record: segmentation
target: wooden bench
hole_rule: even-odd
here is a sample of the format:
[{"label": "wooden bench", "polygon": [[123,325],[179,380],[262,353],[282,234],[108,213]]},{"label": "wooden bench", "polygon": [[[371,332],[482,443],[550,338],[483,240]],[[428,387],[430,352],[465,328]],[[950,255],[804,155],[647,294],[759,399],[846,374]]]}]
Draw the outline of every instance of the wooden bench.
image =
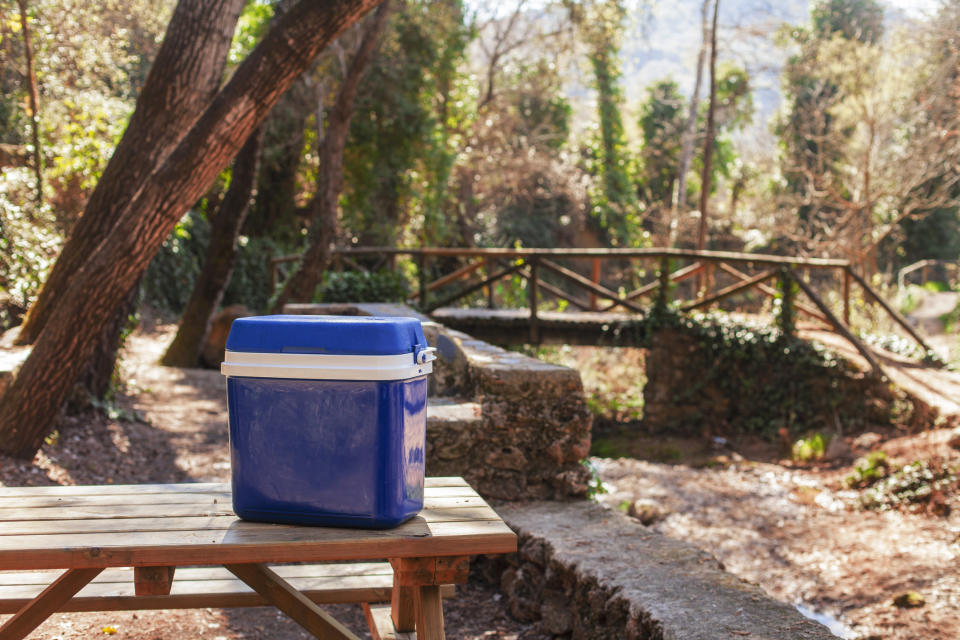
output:
[{"label": "wooden bench", "polygon": [[[141,594],[136,593],[133,568],[107,568],[60,608],[59,612],[79,612],[203,608],[253,607],[271,605],[264,598],[226,569],[219,567],[184,567],[176,570],[169,593],[151,593],[141,584]],[[272,566],[277,574],[314,603],[327,604],[391,602],[393,571],[388,562],[370,563],[283,565]],[[63,572],[49,570],[28,572],[0,572],[0,614],[14,614],[34,599]],[[445,585],[440,594],[447,598],[455,596],[455,585]]]},{"label": "wooden bench", "polygon": [[260,606],[276,606],[317,637],[357,639],[316,604],[361,603],[375,640],[444,639],[441,597],[453,595],[453,584],[466,582],[471,554],[515,551],[517,537],[461,478],[428,479],[423,513],[391,530],[361,530],[254,523],[238,520],[232,511],[228,484],[143,485],[86,487],[0,488],[0,614],[14,613],[0,628],[0,639],[22,639],[54,612]]}]

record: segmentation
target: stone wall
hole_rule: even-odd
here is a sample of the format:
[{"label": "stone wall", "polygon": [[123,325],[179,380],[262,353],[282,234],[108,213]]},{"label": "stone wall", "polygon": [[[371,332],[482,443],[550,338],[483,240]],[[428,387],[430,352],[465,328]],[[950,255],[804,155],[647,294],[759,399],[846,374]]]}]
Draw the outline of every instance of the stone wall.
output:
[{"label": "stone wall", "polygon": [[441,430],[428,428],[427,475],[462,475],[484,496],[501,499],[551,499],[586,495],[589,474],[580,463],[589,453],[592,418],[587,408],[579,373],[569,368],[550,364],[493,346],[434,323],[425,323],[428,342],[438,347],[439,361],[431,378],[432,392],[439,396],[452,396],[471,400],[479,409],[479,418],[470,429],[463,426]]},{"label": "stone wall", "polygon": [[[644,388],[644,422],[650,433],[669,432],[694,435],[711,434],[736,434],[742,427],[744,413],[753,414],[746,410],[764,390],[743,388],[739,394],[721,390],[706,374],[712,365],[702,344],[697,337],[675,329],[663,329],[652,338],[645,360],[647,379]],[[920,400],[892,387],[887,380],[865,374],[849,366],[818,370],[816,375],[809,375],[797,385],[797,411],[803,430],[831,432],[839,429],[848,433],[896,424],[919,427],[932,421],[931,408]],[[784,420],[783,425],[772,425],[771,432],[775,434],[778,426],[797,428]],[[736,376],[736,362],[729,365],[729,376]]]},{"label": "stone wall", "polygon": [[519,553],[474,560],[473,572],[500,587],[512,616],[522,621],[536,623],[539,631],[554,638],[576,640],[712,640],[745,637],[757,640],[825,640],[834,638],[827,628],[802,616],[795,608],[767,597],[760,588],[727,573],[715,558],[682,542],[657,534],[622,514],[585,501],[575,502],[537,502],[522,504],[495,504],[497,511],[519,535]]}]

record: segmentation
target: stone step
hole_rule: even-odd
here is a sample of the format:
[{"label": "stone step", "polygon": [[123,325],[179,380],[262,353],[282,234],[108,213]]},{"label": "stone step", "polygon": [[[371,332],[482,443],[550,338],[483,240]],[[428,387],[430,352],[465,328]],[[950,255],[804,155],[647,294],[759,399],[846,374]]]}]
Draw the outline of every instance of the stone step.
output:
[{"label": "stone step", "polygon": [[482,418],[480,404],[475,402],[462,402],[443,397],[427,399],[427,475],[438,475],[447,470],[454,461],[458,462],[469,456],[471,448],[481,440]]}]

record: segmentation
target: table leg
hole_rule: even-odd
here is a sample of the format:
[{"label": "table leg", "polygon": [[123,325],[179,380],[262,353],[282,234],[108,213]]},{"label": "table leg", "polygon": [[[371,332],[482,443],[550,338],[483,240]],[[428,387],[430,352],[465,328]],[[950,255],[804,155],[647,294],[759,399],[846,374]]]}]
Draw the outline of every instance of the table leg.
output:
[{"label": "table leg", "polygon": [[314,603],[294,588],[268,567],[262,564],[238,564],[224,566],[258,593],[266,600],[285,613],[314,636],[326,640],[361,640],[331,616],[323,611]]},{"label": "table leg", "polygon": [[417,622],[417,640],[445,640],[444,625],[440,587],[436,585],[419,586],[419,596],[417,600],[418,609]]},{"label": "table leg", "polygon": [[26,605],[0,628],[0,637],[4,640],[20,640],[25,637],[68,601],[102,571],[102,568],[87,568],[85,569],[70,569],[66,571],[52,584]]},{"label": "table leg", "polygon": [[401,586],[395,576],[392,593],[391,602],[391,615],[395,628],[399,631],[407,632],[415,630],[416,617],[416,608],[415,601],[416,587],[408,586]]}]

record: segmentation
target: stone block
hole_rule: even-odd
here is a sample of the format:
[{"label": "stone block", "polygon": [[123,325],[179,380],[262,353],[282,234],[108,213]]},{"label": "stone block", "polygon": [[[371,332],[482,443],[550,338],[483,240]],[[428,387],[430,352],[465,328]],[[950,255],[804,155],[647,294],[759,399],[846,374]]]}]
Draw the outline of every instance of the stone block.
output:
[{"label": "stone block", "polygon": [[[498,560],[500,583],[510,612],[523,621],[538,622],[539,630],[561,637],[608,640],[649,638],[711,640],[722,637],[747,637],[759,640],[826,640],[835,638],[825,626],[804,617],[793,606],[770,599],[758,586],[749,584],[724,571],[714,557],[687,544],[652,532],[627,516],[586,501],[494,504],[501,517],[519,534],[519,552]],[[489,574],[482,566],[489,560],[477,559],[477,574]]]}]

